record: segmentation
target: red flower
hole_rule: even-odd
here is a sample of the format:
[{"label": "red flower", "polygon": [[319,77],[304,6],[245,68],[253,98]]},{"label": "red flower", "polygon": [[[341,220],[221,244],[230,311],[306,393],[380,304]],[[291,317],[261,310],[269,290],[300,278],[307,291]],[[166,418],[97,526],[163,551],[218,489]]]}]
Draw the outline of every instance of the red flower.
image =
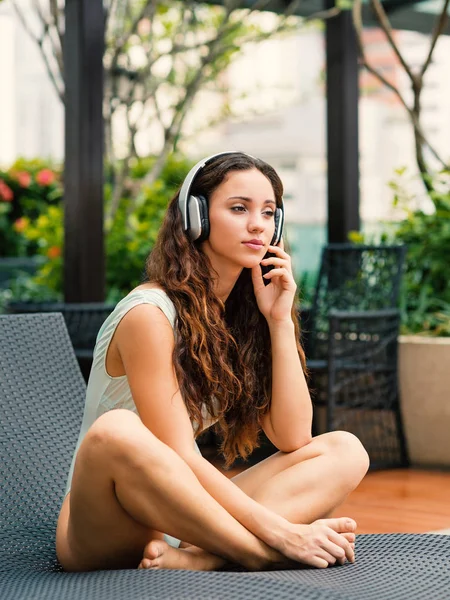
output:
[{"label": "red flower", "polygon": [[39,185],[44,186],[49,186],[55,181],[56,177],[55,173],[52,170],[48,169],[43,169],[37,173],[36,177],[36,181]]},{"label": "red flower", "polygon": [[19,233],[25,230],[28,224],[28,219],[24,218],[26,217],[21,217],[14,222],[14,229]]},{"label": "red flower", "polygon": [[6,202],[10,202],[12,201],[14,196],[13,192],[9,186],[1,179],[0,180],[0,200],[2,200]]},{"label": "red flower", "polygon": [[58,246],[53,246],[48,249],[47,254],[48,258],[53,259],[58,258],[61,254],[61,248]]},{"label": "red flower", "polygon": [[26,188],[28,188],[31,182],[31,174],[25,171],[21,171],[15,174],[16,179],[21,187]]}]

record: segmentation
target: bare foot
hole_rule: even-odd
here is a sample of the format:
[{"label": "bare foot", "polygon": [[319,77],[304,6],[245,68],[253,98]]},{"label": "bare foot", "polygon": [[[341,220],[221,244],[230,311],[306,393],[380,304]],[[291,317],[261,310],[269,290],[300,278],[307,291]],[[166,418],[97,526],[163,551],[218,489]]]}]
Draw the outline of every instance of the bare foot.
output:
[{"label": "bare foot", "polygon": [[[153,570],[166,569],[210,571],[234,567],[229,562],[200,548],[190,545],[183,548],[175,548],[169,545],[164,540],[154,539],[147,544],[144,550],[143,557],[137,569],[149,569]],[[276,569],[298,569],[305,568],[308,566],[296,561],[292,561],[284,557],[280,557],[280,562],[274,562],[264,568],[269,570]],[[349,541],[354,552],[355,546],[355,533],[351,532],[342,532],[341,534]],[[347,559],[338,559],[338,564],[343,564]]]},{"label": "bare foot", "polygon": [[170,546],[164,541],[160,540],[153,540],[147,544],[144,550],[143,557],[138,567],[140,569],[149,569],[153,570],[166,569],[191,570],[198,570],[207,571],[216,570],[224,566],[226,562],[223,558],[209,553],[197,547],[193,546],[178,549]]}]

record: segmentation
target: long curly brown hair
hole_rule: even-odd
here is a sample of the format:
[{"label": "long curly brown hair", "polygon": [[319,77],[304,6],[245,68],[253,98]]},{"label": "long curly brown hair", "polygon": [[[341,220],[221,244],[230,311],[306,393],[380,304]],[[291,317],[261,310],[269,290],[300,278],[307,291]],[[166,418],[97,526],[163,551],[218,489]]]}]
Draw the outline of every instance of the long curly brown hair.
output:
[{"label": "long curly brown hair", "polygon": [[[146,262],[146,273],[149,281],[154,282],[164,289],[174,304],[177,312],[175,343],[173,362],[181,393],[192,421],[198,423],[197,433],[202,432],[205,415],[202,411],[203,404],[209,413],[217,418],[222,440],[221,448],[228,466],[239,456],[245,458],[257,446],[260,429],[260,417],[269,410],[271,398],[272,372],[271,342],[267,321],[258,309],[251,279],[251,270],[244,267],[225,304],[214,293],[211,262],[199,244],[189,240],[183,229],[177,194],[170,202],[155,245]],[[231,171],[258,169],[272,184],[277,204],[281,206],[283,190],[282,182],[273,168],[261,160],[239,153],[219,157],[206,165],[198,174],[191,188],[191,194],[209,197]],[[306,373],[305,358],[301,345],[297,311],[294,303],[292,314],[300,359]]]}]

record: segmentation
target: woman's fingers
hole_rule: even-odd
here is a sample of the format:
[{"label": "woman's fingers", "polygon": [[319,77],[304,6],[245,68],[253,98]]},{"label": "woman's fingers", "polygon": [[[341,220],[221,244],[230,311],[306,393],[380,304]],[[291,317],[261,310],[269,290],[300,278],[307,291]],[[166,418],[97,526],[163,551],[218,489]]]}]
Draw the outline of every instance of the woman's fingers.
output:
[{"label": "woman's fingers", "polygon": [[324,558],[322,558],[318,556],[314,556],[309,559],[309,560],[305,561],[305,564],[309,564],[311,566],[318,568],[327,568],[329,565],[328,561]]},{"label": "woman's fingers", "polygon": [[290,255],[281,248],[278,246],[274,246],[270,245],[268,248],[268,252],[272,253],[270,254],[274,254],[278,257],[281,257],[290,261],[291,260]]},{"label": "woman's fingers", "polygon": [[309,525],[300,525],[294,526],[294,537],[290,538],[288,546],[280,549],[287,557],[322,569],[325,561],[327,565],[343,564],[347,561],[353,563],[355,559],[355,533],[356,523],[351,519],[341,518],[339,519],[325,519],[316,521]]},{"label": "woman's fingers", "polygon": [[269,257],[271,258],[263,259],[260,263],[265,266],[267,265],[271,265],[281,267],[288,267],[288,264],[286,260],[281,258],[273,257]]},{"label": "woman's fingers", "polygon": [[276,277],[286,276],[286,277],[290,275],[292,278],[290,271],[289,271],[284,267],[278,267],[280,268],[275,268],[270,271],[263,276],[264,278],[269,279]]},{"label": "woman's fingers", "polygon": [[357,526],[356,522],[352,519],[347,517],[340,517],[338,518],[319,519],[313,522],[313,525],[324,525],[331,528],[338,533],[344,533],[355,532]]},{"label": "woman's fingers", "polygon": [[[354,549],[351,547],[351,543],[341,534],[336,533],[334,530],[330,529],[329,531],[328,538],[329,542],[333,545],[333,549],[337,546],[340,550],[341,556],[345,554],[345,556],[349,562],[354,562]],[[326,549],[330,551],[328,547]]]}]

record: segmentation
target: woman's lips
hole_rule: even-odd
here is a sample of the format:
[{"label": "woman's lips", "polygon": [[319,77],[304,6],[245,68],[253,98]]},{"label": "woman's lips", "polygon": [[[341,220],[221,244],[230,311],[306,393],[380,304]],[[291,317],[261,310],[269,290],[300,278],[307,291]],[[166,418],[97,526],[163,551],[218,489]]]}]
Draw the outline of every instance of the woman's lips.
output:
[{"label": "woman's lips", "polygon": [[254,250],[260,250],[263,248],[263,244],[256,244],[248,242],[244,242],[243,244],[250,248]]}]

